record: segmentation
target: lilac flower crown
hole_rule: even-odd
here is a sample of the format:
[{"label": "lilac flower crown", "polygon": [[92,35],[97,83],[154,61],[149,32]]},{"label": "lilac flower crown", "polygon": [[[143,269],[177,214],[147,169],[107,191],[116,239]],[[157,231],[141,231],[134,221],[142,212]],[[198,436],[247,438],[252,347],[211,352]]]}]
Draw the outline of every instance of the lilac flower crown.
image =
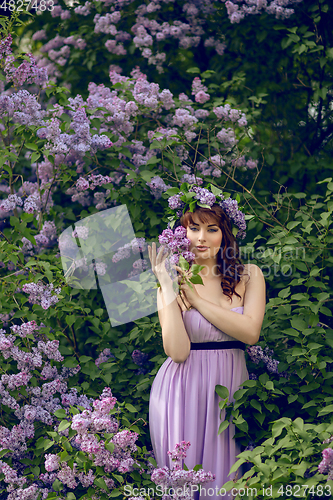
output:
[{"label": "lilac flower crown", "polygon": [[166,193],[169,197],[168,201],[169,205],[169,210],[167,218],[168,222],[168,227],[172,229],[178,219],[188,210],[192,213],[197,206],[205,208],[211,208],[214,203],[218,203],[225,213],[230,219],[233,225],[232,232],[236,239],[244,240],[246,233],[246,225],[244,213],[239,209],[238,204],[240,200],[239,194],[236,195],[236,199],[232,199],[229,193],[224,193],[214,185],[210,184],[205,188],[201,187],[197,184],[184,182],[179,188],[175,187],[167,190]]}]

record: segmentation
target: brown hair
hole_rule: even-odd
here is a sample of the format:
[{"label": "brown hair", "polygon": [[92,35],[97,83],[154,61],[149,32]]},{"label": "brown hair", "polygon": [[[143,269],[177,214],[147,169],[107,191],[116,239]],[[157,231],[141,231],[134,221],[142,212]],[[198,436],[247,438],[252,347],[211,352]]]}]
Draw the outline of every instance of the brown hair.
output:
[{"label": "brown hair", "polygon": [[[230,218],[218,204],[215,204],[210,208],[197,207],[193,213],[196,213],[203,224],[213,220],[222,231],[222,244],[217,255],[217,265],[222,277],[221,280],[221,285],[223,292],[230,300],[234,293],[240,298],[239,294],[235,292],[235,288],[241,279],[241,275],[245,268],[241,260],[238,244],[232,232],[232,224]],[[180,224],[186,228],[194,222],[191,212],[187,211],[180,219]]]}]

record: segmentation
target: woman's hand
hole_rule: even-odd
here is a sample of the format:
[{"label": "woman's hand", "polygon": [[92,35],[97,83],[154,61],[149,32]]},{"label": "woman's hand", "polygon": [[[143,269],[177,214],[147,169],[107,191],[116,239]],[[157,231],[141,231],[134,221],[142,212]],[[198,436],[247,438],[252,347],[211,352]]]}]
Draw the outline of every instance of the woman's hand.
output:
[{"label": "woman's hand", "polygon": [[197,303],[201,298],[197,291],[192,283],[191,284],[191,288],[184,280],[185,277],[188,281],[192,276],[192,275],[191,271],[186,271],[182,269],[178,266],[172,266],[179,272],[180,276],[178,278],[179,288],[182,293],[191,306],[195,308]]},{"label": "woman's hand", "polygon": [[151,247],[148,245],[148,253],[154,275],[155,275],[161,285],[161,286],[166,285],[172,284],[172,281],[166,269],[165,264],[166,258],[168,257],[168,253],[166,247],[162,246],[157,255],[156,248],[156,243],[153,242]]}]

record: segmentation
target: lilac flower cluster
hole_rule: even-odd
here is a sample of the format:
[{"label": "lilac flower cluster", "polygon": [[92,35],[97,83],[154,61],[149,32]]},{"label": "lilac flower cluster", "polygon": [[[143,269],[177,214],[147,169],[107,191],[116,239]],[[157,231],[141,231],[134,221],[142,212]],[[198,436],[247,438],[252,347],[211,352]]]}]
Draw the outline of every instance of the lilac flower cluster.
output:
[{"label": "lilac flower cluster", "polygon": [[228,16],[232,24],[233,23],[238,23],[247,15],[257,15],[263,12],[273,15],[278,19],[285,19],[290,17],[294,13],[294,9],[286,7],[291,5],[300,3],[303,0],[232,0],[234,1],[226,0],[221,0],[226,4]]},{"label": "lilac flower cluster", "polygon": [[164,230],[160,236],[159,234],[159,241],[161,245],[165,246],[167,250],[171,251],[172,255],[170,256],[169,261],[171,265],[178,264],[179,262],[179,257],[182,256],[190,263],[194,261],[195,257],[194,253],[189,250],[190,244],[190,240],[186,237],[187,231],[184,227],[180,226],[173,230],[169,228]]},{"label": "lilac flower cluster", "polygon": [[146,271],[149,267],[148,263],[146,259],[137,259],[133,264],[133,269],[128,275],[129,279],[130,278]]},{"label": "lilac flower cluster", "polygon": [[216,201],[216,196],[206,188],[201,188],[197,186],[193,186],[189,188],[190,193],[192,191],[196,193],[195,197],[201,204],[208,205],[209,205],[211,208]]},{"label": "lilac flower cluster", "polygon": [[105,348],[99,355],[97,359],[95,361],[96,366],[99,368],[101,363],[107,362],[110,358],[116,359],[114,358],[116,357],[112,354],[110,349],[109,348]]},{"label": "lilac flower cluster", "polygon": [[14,65],[15,57],[11,55],[8,55],[5,60],[4,66],[4,70],[7,82],[13,82],[15,88],[24,84],[34,83],[38,85],[44,86],[48,81],[48,76],[46,68],[40,68],[37,66],[37,62],[33,54],[30,53],[26,55],[30,57],[30,61],[25,60],[23,63],[16,68]]},{"label": "lilac flower cluster", "polygon": [[185,207],[185,203],[181,200],[181,196],[185,193],[181,192],[179,192],[178,194],[171,196],[168,200],[169,207],[173,210],[180,209],[181,211]]},{"label": "lilac flower cluster", "polygon": [[[162,498],[166,500],[169,499],[179,500],[175,490],[180,487],[188,488],[192,485],[205,484],[214,481],[216,477],[210,472],[205,472],[202,468],[197,471],[191,470],[182,470],[181,462],[186,458],[186,452],[190,445],[190,442],[181,441],[181,443],[177,443],[173,451],[168,451],[168,455],[170,455],[175,463],[174,467],[170,470],[167,466],[155,470],[151,475],[151,480],[157,485],[165,489],[169,489],[173,488],[173,493],[169,495],[164,495]],[[191,498],[189,496],[184,498]]]},{"label": "lilac flower cluster", "polygon": [[40,281],[37,283],[28,283],[22,286],[22,291],[28,293],[29,293],[29,303],[33,304],[37,304],[41,305],[43,309],[47,310],[51,306],[59,301],[58,295],[61,291],[61,287],[55,288],[54,291],[56,295],[52,295],[53,287],[54,287],[53,283],[45,285]]},{"label": "lilac flower cluster", "polygon": [[153,195],[155,199],[160,199],[163,192],[167,191],[171,186],[170,185],[166,185],[162,178],[159,176],[155,176],[150,180],[151,181],[146,183],[150,188]]},{"label": "lilac flower cluster", "polygon": [[243,213],[238,209],[238,201],[231,198],[223,199],[219,204],[232,221],[239,229],[236,235],[236,239],[244,239],[246,236],[246,226],[245,217]]},{"label": "lilac flower cluster", "polygon": [[[106,473],[116,471],[123,473],[132,471],[135,461],[130,455],[138,450],[135,442],[139,434],[126,430],[118,431],[119,425],[117,419],[108,414],[114,407],[117,400],[112,395],[111,388],[105,388],[101,396],[93,402],[93,410],[87,409],[73,416],[72,419],[71,428],[77,432],[75,441],[79,446],[81,451],[88,454],[89,458],[96,467],[103,467]],[[49,472],[60,469],[57,475],[60,481],[59,473],[66,478],[66,462],[61,462],[57,456],[53,455],[47,457],[47,462],[44,467]],[[97,434],[104,432],[114,434],[108,442],[114,445],[112,453],[105,446],[106,442],[103,438],[97,439]],[[75,478],[76,472],[73,468],[71,480],[71,484],[66,484],[71,488],[75,488]]]},{"label": "lilac flower cluster", "polygon": [[[70,166],[75,162],[77,173],[81,173],[85,164],[82,158],[88,153],[93,154],[97,151],[110,147],[112,143],[103,132],[112,133],[119,138],[113,145],[120,146],[134,130],[134,124],[138,115],[164,108],[168,110],[175,108],[168,120],[176,127],[157,127],[159,137],[155,137],[154,129],[148,132],[148,139],[159,141],[178,133],[177,127],[183,130],[188,139],[194,138],[193,128],[197,127],[199,120],[207,116],[207,110],[195,110],[188,104],[193,101],[180,99],[180,103],[176,105],[171,92],[166,89],[160,92],[157,84],[148,82],[146,77],[137,69],[132,71],[132,79],[123,76],[120,80],[126,84],[126,94],[121,90],[111,90],[103,85],[89,84],[89,96],[86,104],[80,95],[69,99],[68,110],[56,104],[49,111],[42,111],[34,96],[25,91],[20,91],[10,96],[0,95],[0,118],[3,108],[3,116],[12,116],[13,120],[28,125],[34,124],[40,126],[36,136],[45,140],[45,146],[54,158],[54,166],[47,157],[38,164],[38,172],[42,186],[54,180],[54,167],[63,164]],[[128,168],[121,160],[126,157],[119,152],[120,168],[111,177],[93,174],[79,177],[74,186],[65,192],[71,196],[72,202],[77,201],[83,206],[89,206],[94,203],[97,209],[105,209],[113,203],[105,201],[110,191],[94,193],[93,199],[87,190],[110,183],[118,185],[124,175],[124,169]],[[41,199],[37,183],[28,183],[29,195],[24,201],[23,211],[30,213],[37,213],[37,219],[44,206],[48,212],[53,205],[52,192],[45,188]],[[151,157],[157,154],[157,150],[151,150],[140,141],[134,139],[130,144],[129,149],[133,155],[132,161],[136,171],[142,165],[146,164]],[[147,184],[155,198],[159,198],[168,187],[160,176],[156,176]],[[7,200],[2,200],[0,209],[8,212],[23,204],[23,200],[19,193],[10,194]],[[95,117],[103,121],[99,134],[91,135],[92,126],[91,122]],[[60,116],[66,112],[71,118],[65,129],[75,133],[62,132]],[[174,149],[182,161],[189,155],[183,146]],[[188,182],[193,176],[190,168],[183,166],[186,173],[182,180]],[[50,45],[53,51],[63,41],[58,35]],[[192,86],[194,92],[203,87],[201,81],[195,78]],[[113,69],[109,75],[113,82],[119,81],[120,76]],[[41,234],[37,246],[47,246],[47,241]],[[221,173],[216,166],[211,174],[218,178]],[[32,250],[31,244],[24,240],[26,252]],[[87,115],[86,108],[93,113]],[[220,159],[219,164],[224,165]],[[173,138],[176,142],[180,139]]]},{"label": "lilac flower cluster", "polygon": [[112,258],[112,262],[116,263],[122,260],[130,257],[132,251],[133,254],[137,254],[146,250],[147,246],[146,241],[145,243],[145,238],[134,238],[131,242],[126,244],[122,247],[119,248]]},{"label": "lilac flower cluster", "polygon": [[327,480],[333,480],[333,449],[331,448],[327,448],[322,451],[323,458],[318,467],[318,472],[322,474],[328,474]]},{"label": "lilac flower cluster", "polygon": [[210,158],[210,161],[206,160],[198,162],[197,161],[196,167],[198,171],[202,173],[203,176],[221,177],[221,171],[219,167],[223,167],[226,163],[223,159],[221,155],[215,155]]},{"label": "lilac flower cluster", "polygon": [[45,221],[41,230],[38,234],[34,235],[36,245],[33,244],[25,237],[22,238],[22,244],[23,242],[22,251],[23,254],[33,256],[34,252],[38,254],[45,248],[49,248],[55,245],[58,239],[56,231],[57,231],[54,221]]},{"label": "lilac flower cluster", "polygon": [[201,104],[203,104],[209,100],[210,96],[207,92],[207,87],[203,85],[200,78],[199,77],[195,77],[192,83],[192,95],[195,95],[195,101]]},{"label": "lilac flower cluster", "polygon": [[17,92],[10,95],[2,93],[0,96],[0,120],[11,118],[16,123],[27,126],[36,125],[40,125],[44,116],[45,116],[46,111],[42,110],[40,105],[37,101],[37,97],[26,90],[20,90]]},{"label": "lilac flower cluster", "polygon": [[136,372],[137,375],[149,373],[147,372],[150,370],[149,365],[150,363],[148,359],[149,358],[148,354],[144,353],[137,349],[133,351],[131,356],[134,363],[140,367]]},{"label": "lilac flower cluster", "polygon": [[263,352],[261,346],[248,346],[246,351],[250,356],[251,360],[257,365],[261,360],[265,363],[267,370],[272,373],[277,374],[281,377],[288,375],[284,372],[278,373],[278,367],[279,361],[274,359],[271,356],[275,353],[266,346]]},{"label": "lilac flower cluster", "polygon": [[213,108],[213,111],[220,120],[227,121],[237,122],[237,124],[241,127],[247,126],[247,122],[246,118],[245,113],[241,113],[239,110],[231,108],[232,107],[228,104],[223,105],[225,106],[221,106]]},{"label": "lilac flower cluster", "polygon": [[42,139],[47,139],[46,147],[51,154],[61,154],[69,157],[72,162],[82,158],[89,150],[91,154],[96,154],[97,148],[102,150],[112,146],[112,143],[106,135],[91,135],[90,128],[90,120],[87,116],[85,108],[79,106],[76,110],[71,112],[72,116],[71,129],[74,129],[74,134],[62,133],[60,127],[60,120],[57,118],[51,118],[48,122],[44,120],[44,127],[39,129],[37,132],[38,137]]}]

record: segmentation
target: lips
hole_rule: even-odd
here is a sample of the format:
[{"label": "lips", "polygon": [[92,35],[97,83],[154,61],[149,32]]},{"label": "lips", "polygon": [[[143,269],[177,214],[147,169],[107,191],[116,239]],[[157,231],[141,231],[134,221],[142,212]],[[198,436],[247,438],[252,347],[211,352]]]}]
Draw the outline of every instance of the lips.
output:
[{"label": "lips", "polygon": [[208,247],[200,246],[195,247],[199,250],[203,251],[208,249]]}]

